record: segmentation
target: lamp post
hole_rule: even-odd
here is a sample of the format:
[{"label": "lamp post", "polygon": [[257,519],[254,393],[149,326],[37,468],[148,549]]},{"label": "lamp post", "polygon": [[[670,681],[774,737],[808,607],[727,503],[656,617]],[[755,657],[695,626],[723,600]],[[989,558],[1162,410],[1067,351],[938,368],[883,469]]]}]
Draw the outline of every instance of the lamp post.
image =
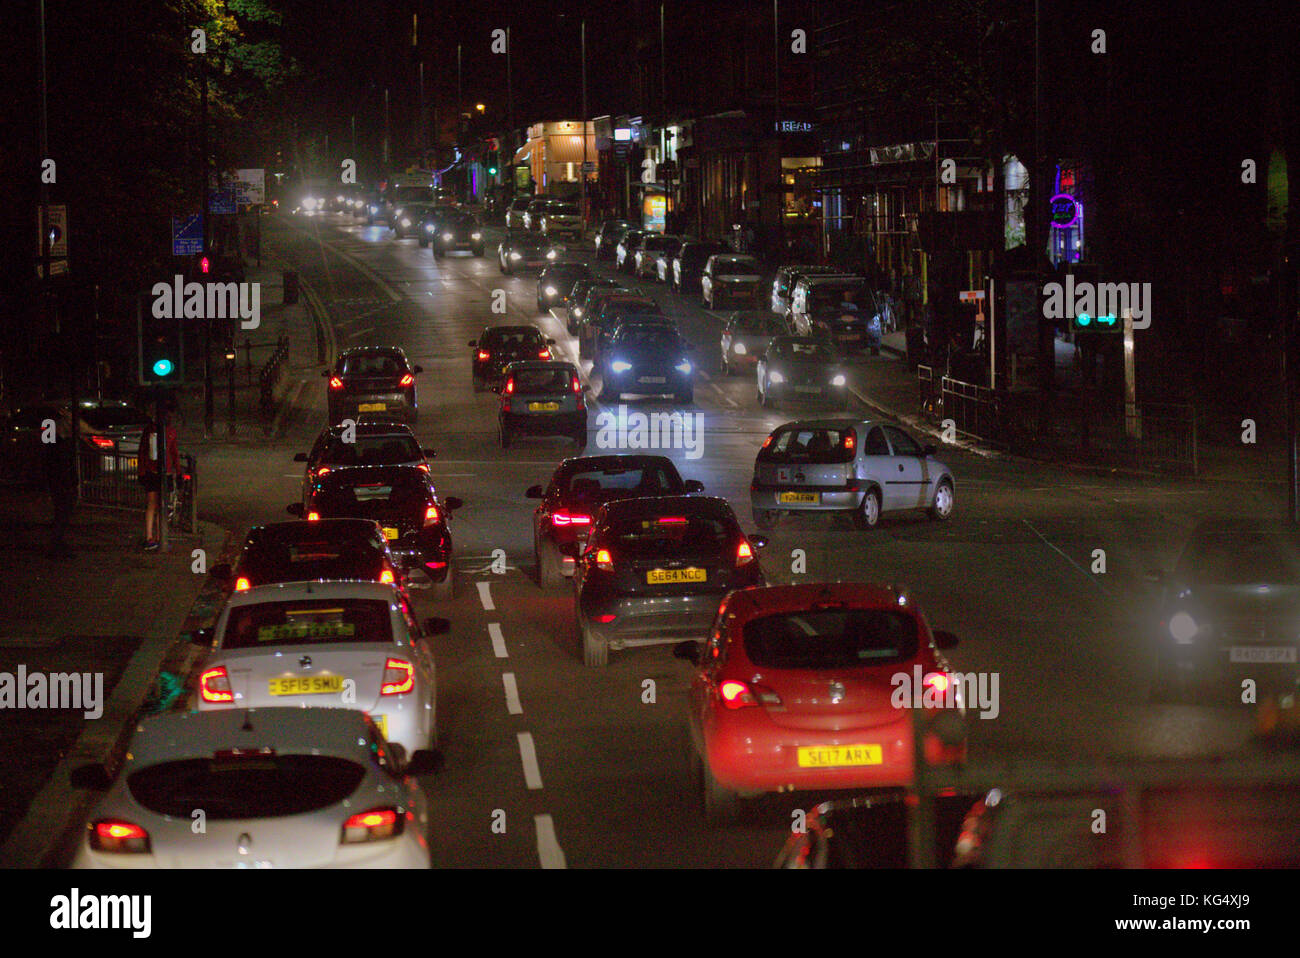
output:
[{"label": "lamp post", "polygon": [[585,44],[585,16],[581,23],[582,94],[582,129],[583,161],[580,173],[581,189],[581,206],[584,234],[589,227],[588,216],[587,187],[587,172],[586,167],[588,160],[587,140],[588,134],[587,79]]}]

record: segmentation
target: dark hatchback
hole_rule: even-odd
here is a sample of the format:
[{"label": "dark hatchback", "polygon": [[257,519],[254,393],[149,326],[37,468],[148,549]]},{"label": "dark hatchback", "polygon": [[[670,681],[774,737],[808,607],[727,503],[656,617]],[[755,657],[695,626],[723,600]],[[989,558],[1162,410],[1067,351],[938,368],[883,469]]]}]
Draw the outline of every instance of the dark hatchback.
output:
[{"label": "dark hatchback", "polygon": [[306,464],[303,485],[304,501],[315,479],[339,468],[379,465],[410,465],[429,472],[428,460],[436,456],[434,449],[422,447],[409,427],[399,423],[383,421],[361,421],[353,428],[338,426],[328,427],[319,434],[310,452],[295,454],[294,461]]},{"label": "dark hatchback", "polygon": [[554,344],[554,340],[546,338],[539,329],[530,325],[498,326],[486,328],[478,339],[469,341],[469,348],[473,350],[472,375],[474,391],[482,391],[497,386],[502,382],[506,367],[514,362],[529,360],[549,361],[552,357],[550,346]]},{"label": "dark hatchback", "polygon": [[592,278],[592,272],[590,266],[584,263],[557,263],[547,266],[539,276],[537,286],[537,308],[539,313],[545,313],[552,307],[566,307],[570,304],[569,295],[579,281]]},{"label": "dark hatchback", "polygon": [[400,566],[391,553],[382,528],[377,521],[353,518],[338,518],[307,522],[281,522],[252,527],[234,569],[227,562],[214,567],[212,574],[234,592],[269,584],[321,580],[358,580],[392,584],[404,588],[404,579]]},{"label": "dark hatchback", "polygon": [[555,259],[556,253],[547,239],[539,234],[519,231],[509,233],[498,249],[499,267],[501,273],[510,274],[517,270],[542,269]]},{"label": "dark hatchback", "polygon": [[600,364],[604,349],[608,346],[610,339],[617,328],[632,317],[644,315],[663,316],[661,307],[653,298],[631,295],[625,296],[620,294],[611,296],[603,300],[600,309],[593,314],[584,327],[584,332],[589,338],[589,346],[592,359],[596,366]]},{"label": "dark hatchback", "polygon": [[518,435],[560,435],[571,438],[580,450],[587,445],[587,411],[585,389],[574,366],[566,361],[517,361],[506,368],[498,419],[501,448],[509,448]]},{"label": "dark hatchback", "polygon": [[646,299],[630,289],[599,286],[590,289],[583,305],[583,314],[576,333],[578,340],[579,358],[591,358],[595,346],[596,332],[599,327],[598,319],[606,301],[614,297],[634,299]]},{"label": "dark hatchback", "polygon": [[431,235],[431,241],[434,257],[441,258],[451,251],[470,251],[475,258],[484,256],[485,249],[482,225],[476,216],[468,213],[456,211],[447,211]]},{"label": "dark hatchback", "polygon": [[729,252],[727,247],[719,243],[711,242],[694,241],[683,243],[673,260],[670,282],[679,293],[699,295],[701,289],[700,282],[705,265],[712,255]]},{"label": "dark hatchback", "polygon": [[673,328],[657,323],[629,323],[622,324],[610,342],[604,354],[601,398],[618,401],[626,394],[649,396],[671,395],[682,404],[692,404],[694,395],[694,364],[690,356],[693,349]]},{"label": "dark hatchback", "polygon": [[703,491],[704,485],[696,480],[683,480],[671,460],[664,456],[642,455],[611,455],[566,459],[555,471],[545,489],[539,483],[525,491],[528,498],[541,500],[533,515],[534,555],[541,587],[547,589],[558,587],[565,577],[573,576],[575,560],[586,540],[594,514],[605,503],[623,499],[662,496],[679,496]]},{"label": "dark hatchback", "polygon": [[612,290],[617,289],[622,290],[626,289],[620,280],[593,277],[576,281],[569,293],[567,304],[566,329],[571,334],[578,334],[580,330],[580,324],[586,308],[585,304],[591,291],[595,289]]},{"label": "dark hatchback", "polygon": [[433,586],[437,598],[450,598],[452,591],[452,541],[448,526],[451,511],[460,508],[462,501],[452,496],[440,503],[428,474],[414,466],[369,466],[333,471],[313,483],[306,502],[293,504],[286,508],[291,514],[309,519],[356,518],[378,521],[389,544],[390,551],[408,577],[408,586],[414,588]]},{"label": "dark hatchback", "polygon": [[414,376],[423,371],[421,366],[411,364],[402,350],[396,347],[359,347],[344,351],[339,357],[334,368],[321,374],[328,379],[327,406],[330,425],[338,424],[345,418],[395,419],[413,425],[418,417],[418,404]]},{"label": "dark hatchback", "polygon": [[605,666],[610,649],[705,639],[723,596],[731,590],[765,585],[765,579],[755,551],[767,544],[764,537],[747,538],[726,500],[718,497],[670,496],[608,502],[595,516],[592,530],[576,568],[574,578],[578,627],[585,665]]}]

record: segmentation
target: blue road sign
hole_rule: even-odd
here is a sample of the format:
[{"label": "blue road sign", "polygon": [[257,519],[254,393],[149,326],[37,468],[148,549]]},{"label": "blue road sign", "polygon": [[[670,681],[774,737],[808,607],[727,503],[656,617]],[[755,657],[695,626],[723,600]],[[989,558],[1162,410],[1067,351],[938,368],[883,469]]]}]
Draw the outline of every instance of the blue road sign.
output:
[{"label": "blue road sign", "polygon": [[171,217],[173,256],[189,256],[204,252],[204,231],[202,214],[194,214],[189,216]]},{"label": "blue road sign", "polygon": [[210,192],[209,201],[209,213],[214,214],[236,214],[236,191],[231,185]]}]

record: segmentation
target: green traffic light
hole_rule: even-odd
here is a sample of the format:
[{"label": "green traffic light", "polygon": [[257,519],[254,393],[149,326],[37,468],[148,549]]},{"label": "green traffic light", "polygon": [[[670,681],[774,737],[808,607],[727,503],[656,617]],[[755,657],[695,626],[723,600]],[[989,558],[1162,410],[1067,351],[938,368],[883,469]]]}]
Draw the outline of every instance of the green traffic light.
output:
[{"label": "green traffic light", "polygon": [[1116,323],[1117,317],[1113,314],[1109,314],[1104,316],[1098,317],[1098,322],[1105,325],[1112,326]]},{"label": "green traffic light", "polygon": [[158,360],[153,364],[152,369],[153,373],[160,378],[165,377],[171,374],[174,368],[173,363],[169,360],[164,358]]},{"label": "green traffic light", "polygon": [[1092,320],[1091,316],[1086,313],[1079,313],[1076,318],[1076,323],[1078,326],[1085,327],[1091,324]]},{"label": "green traffic light", "polygon": [[496,167],[489,167],[487,172],[491,175],[496,175],[498,171]]}]

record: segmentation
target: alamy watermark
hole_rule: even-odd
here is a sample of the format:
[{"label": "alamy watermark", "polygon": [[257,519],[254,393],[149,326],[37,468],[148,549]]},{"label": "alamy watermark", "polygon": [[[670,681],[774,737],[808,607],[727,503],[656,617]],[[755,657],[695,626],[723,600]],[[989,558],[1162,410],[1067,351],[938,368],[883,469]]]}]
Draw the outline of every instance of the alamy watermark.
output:
[{"label": "alamy watermark", "polygon": [[979,709],[981,719],[996,719],[1000,712],[999,695],[1000,673],[925,672],[921,665],[915,665],[911,672],[899,672],[891,676],[890,682],[894,689],[890,701],[894,708],[914,708]]},{"label": "alamy watermark", "polygon": [[173,319],[180,318],[213,320],[240,319],[242,329],[257,329],[260,324],[260,283],[234,282],[185,282],[182,274],[176,274],[172,284],[159,281],[151,290],[154,300],[151,314],[157,319]]},{"label": "alamy watermark", "polygon": [[688,460],[697,460],[703,456],[703,434],[704,426],[702,413],[662,412],[645,413],[638,411],[629,412],[626,405],[620,404],[616,411],[601,411],[596,418],[596,446],[601,449],[622,450],[684,450]]},{"label": "alamy watermark", "polygon": [[16,673],[0,672],[0,709],[59,709],[82,710],[86,719],[99,719],[103,713],[103,673],[56,673],[28,672],[25,665],[19,664]]},{"label": "alamy watermark", "polygon": [[1052,282],[1044,286],[1044,319],[1068,319],[1083,315],[1095,317],[1106,316],[1121,317],[1132,315],[1134,330],[1145,329],[1150,327],[1151,283],[1095,283],[1088,281],[1076,282],[1073,274],[1067,274],[1064,283]]}]

